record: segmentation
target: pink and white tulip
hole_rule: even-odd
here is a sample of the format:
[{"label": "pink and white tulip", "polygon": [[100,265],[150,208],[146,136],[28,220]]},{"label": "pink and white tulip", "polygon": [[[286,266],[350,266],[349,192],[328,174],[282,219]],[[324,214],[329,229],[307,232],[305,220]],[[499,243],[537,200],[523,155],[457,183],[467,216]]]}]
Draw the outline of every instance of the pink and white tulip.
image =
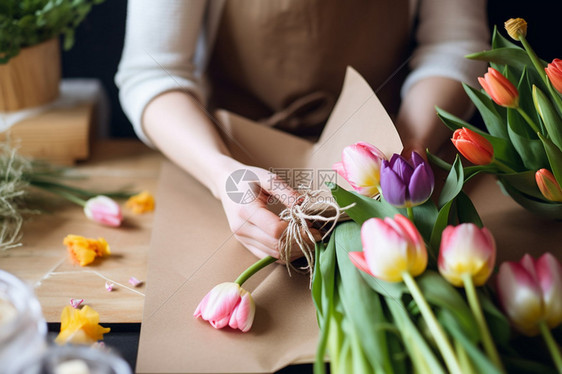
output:
[{"label": "pink and white tulip", "polygon": [[255,312],[255,305],[250,293],[242,288],[237,283],[229,282],[225,282],[214,287],[202,300],[197,307],[194,313],[194,318],[201,318],[209,322],[214,328],[219,329],[229,326],[234,329],[238,329],[244,332],[249,331],[253,323]]},{"label": "pink and white tulip", "polygon": [[481,228],[471,223],[465,223],[457,226],[450,226],[446,227],[442,234],[440,250],[438,260],[438,268],[443,277],[449,282],[455,286],[460,287],[464,283],[462,278],[464,274],[469,274],[471,277],[475,286],[481,286],[486,282],[492,273],[495,264],[496,252],[495,240],[487,228]]},{"label": "pink and white tulip", "polygon": [[527,254],[518,262],[504,262],[500,267],[497,280],[497,286],[500,303],[511,321],[518,330],[530,336],[539,334],[539,323],[544,321],[551,329],[557,326],[562,322],[562,267],[559,261],[550,253],[545,253],[537,261]]},{"label": "pink and white tulip", "polygon": [[392,219],[388,217],[384,219],[372,218],[364,222],[361,229],[363,252],[350,252],[349,255],[355,266],[371,275],[389,282],[398,282],[403,280],[403,273],[408,272],[413,276],[417,276],[425,271],[427,264],[427,251],[422,237],[412,222],[404,216],[398,214]]},{"label": "pink and white tulip", "polygon": [[116,227],[120,226],[123,218],[120,206],[112,199],[106,196],[100,195],[86,201],[84,208],[85,215],[90,219],[104,225]]},{"label": "pink and white tulip", "polygon": [[332,168],[346,180],[358,192],[363,195],[371,197],[379,193],[381,161],[386,159],[384,153],[374,146],[364,142],[359,142],[352,145],[345,147],[342,153],[342,161],[334,164]]}]

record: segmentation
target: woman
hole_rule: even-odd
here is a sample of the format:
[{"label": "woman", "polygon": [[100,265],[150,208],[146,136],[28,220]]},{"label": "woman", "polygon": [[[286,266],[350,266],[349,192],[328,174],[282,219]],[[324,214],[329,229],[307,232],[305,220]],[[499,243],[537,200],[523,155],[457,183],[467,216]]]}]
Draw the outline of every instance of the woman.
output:
[{"label": "woman", "polygon": [[[369,82],[389,111],[396,113],[396,125],[407,151],[416,150],[423,154],[425,148],[437,150],[449,134],[435,114],[435,105],[461,117],[470,115],[471,105],[459,82],[472,82],[485,69],[485,64],[466,60],[464,54],[487,49],[488,34],[484,0],[158,0],[129,0],[125,48],[116,78],[123,107],[143,142],[158,148],[169,158],[204,184],[222,203],[231,228],[240,242],[257,256],[271,255],[277,257],[277,240],[287,225],[266,208],[266,199],[258,199],[249,204],[237,204],[228,197],[224,188],[227,177],[235,170],[249,168],[259,177],[263,196],[276,193],[270,189],[282,184],[271,182],[272,175],[265,170],[242,164],[230,157],[207,108],[222,107],[256,120],[260,120],[293,132],[315,136],[325,117],[307,116],[304,109],[288,120],[274,121],[282,116],[273,115],[295,106],[331,105],[339,92],[347,64],[353,66]],[[411,70],[400,89],[402,68],[408,61]],[[417,42],[413,52],[409,51],[414,30]],[[284,185],[284,195],[293,190]],[[394,107],[402,97],[397,114]]]}]

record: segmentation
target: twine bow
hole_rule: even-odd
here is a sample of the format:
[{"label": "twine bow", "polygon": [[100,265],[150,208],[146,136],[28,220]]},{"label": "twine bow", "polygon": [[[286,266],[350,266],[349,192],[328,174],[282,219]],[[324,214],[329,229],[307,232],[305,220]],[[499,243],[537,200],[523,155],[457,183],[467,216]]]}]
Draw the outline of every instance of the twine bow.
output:
[{"label": "twine bow", "polygon": [[[324,240],[332,231],[340,219],[345,215],[344,211],[356,204],[352,204],[345,207],[340,207],[333,199],[324,197],[321,195],[326,192],[322,190],[307,190],[299,197],[293,205],[287,208],[280,213],[280,218],[289,224],[281,236],[278,245],[280,255],[279,259],[287,264],[287,269],[290,275],[292,270],[300,272],[306,272],[310,270],[311,278],[314,267],[314,244],[317,240],[311,232],[311,227],[316,226],[319,230],[324,232],[321,239]],[[298,269],[290,262],[292,252],[295,244],[305,257],[307,264],[305,267]]]}]

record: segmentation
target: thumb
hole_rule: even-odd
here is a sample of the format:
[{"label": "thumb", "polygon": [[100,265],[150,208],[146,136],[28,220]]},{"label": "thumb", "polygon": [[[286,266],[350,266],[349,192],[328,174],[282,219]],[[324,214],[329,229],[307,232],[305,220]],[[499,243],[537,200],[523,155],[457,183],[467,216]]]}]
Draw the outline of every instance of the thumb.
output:
[{"label": "thumb", "polygon": [[280,202],[288,208],[298,202],[300,198],[300,193],[294,189],[281,177],[273,172],[265,171],[265,173],[259,175],[262,190],[272,199]]}]

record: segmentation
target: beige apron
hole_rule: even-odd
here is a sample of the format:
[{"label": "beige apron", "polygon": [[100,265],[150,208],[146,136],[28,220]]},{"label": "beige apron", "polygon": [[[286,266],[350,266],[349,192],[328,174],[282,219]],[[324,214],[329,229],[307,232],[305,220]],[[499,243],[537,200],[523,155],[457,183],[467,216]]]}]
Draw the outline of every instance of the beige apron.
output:
[{"label": "beige apron", "polygon": [[318,135],[341,89],[347,65],[352,66],[363,76],[375,91],[389,112],[395,112],[399,98],[399,89],[405,68],[400,69],[400,74],[389,80],[404,63],[410,38],[408,0],[226,0],[209,69],[213,93],[211,102],[217,107],[224,108],[254,120],[305,136]]}]

